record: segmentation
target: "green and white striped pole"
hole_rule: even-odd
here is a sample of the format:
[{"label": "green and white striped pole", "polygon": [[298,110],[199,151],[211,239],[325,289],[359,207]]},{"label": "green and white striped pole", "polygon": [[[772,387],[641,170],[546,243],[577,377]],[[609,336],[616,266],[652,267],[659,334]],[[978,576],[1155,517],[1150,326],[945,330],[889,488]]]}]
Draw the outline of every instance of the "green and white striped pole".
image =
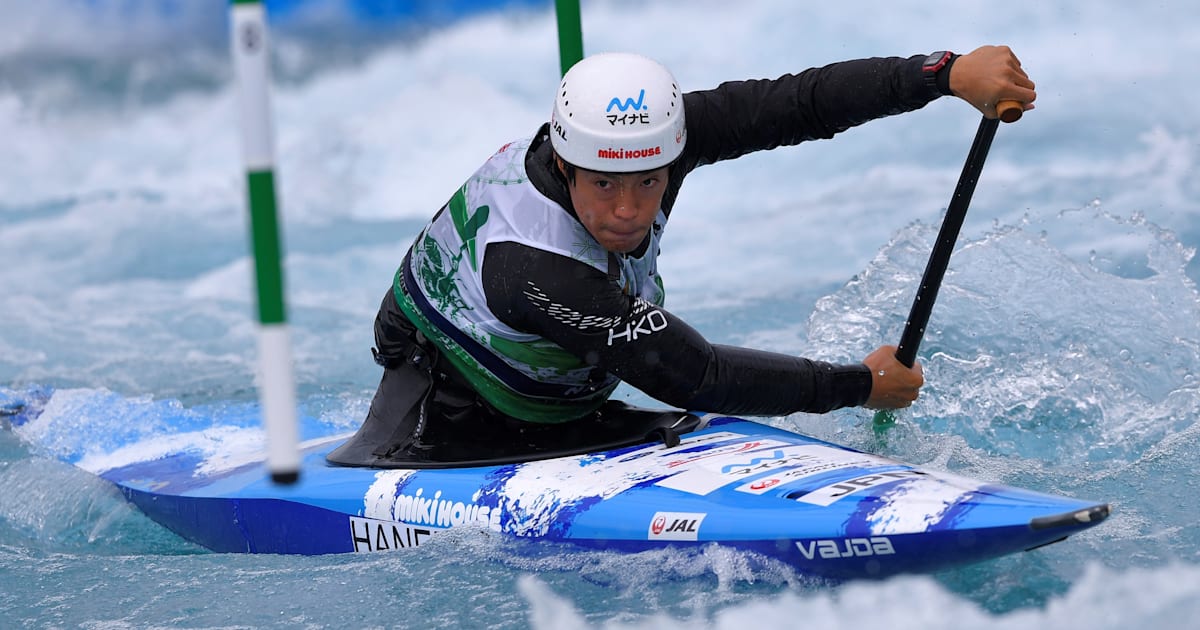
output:
[{"label": "green and white striped pole", "polygon": [[561,72],[564,76],[572,66],[583,58],[583,48],[581,22],[581,13],[579,0],[556,0],[556,18],[558,30]]},{"label": "green and white striped pole", "polygon": [[269,54],[265,10],[260,0],[231,0],[231,45],[238,90],[243,155],[246,172],[250,221],[250,238],[254,252],[260,325],[258,333],[259,393],[267,446],[267,466],[273,481],[286,484],[295,483],[299,477],[299,457],[296,395],[290,341],[284,304],[280,238],[276,212],[272,126],[269,105]]}]

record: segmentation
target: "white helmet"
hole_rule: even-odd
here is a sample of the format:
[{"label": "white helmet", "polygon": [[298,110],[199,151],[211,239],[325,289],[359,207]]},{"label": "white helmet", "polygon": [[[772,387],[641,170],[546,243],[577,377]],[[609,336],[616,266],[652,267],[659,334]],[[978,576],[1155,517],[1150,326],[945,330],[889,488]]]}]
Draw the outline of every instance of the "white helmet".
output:
[{"label": "white helmet", "polygon": [[552,146],[561,158],[570,164],[589,170],[604,172],[637,172],[651,170],[670,164],[681,154],[686,140],[683,95],[671,73],[660,63],[639,55],[627,53],[605,53],[587,57],[573,66],[562,79],[550,121]]}]

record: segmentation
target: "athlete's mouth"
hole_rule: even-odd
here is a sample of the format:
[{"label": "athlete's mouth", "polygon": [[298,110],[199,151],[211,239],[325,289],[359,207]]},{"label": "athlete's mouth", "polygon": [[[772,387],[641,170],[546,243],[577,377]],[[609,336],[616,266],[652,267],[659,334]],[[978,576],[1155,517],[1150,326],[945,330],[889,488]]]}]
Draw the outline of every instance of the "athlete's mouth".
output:
[{"label": "athlete's mouth", "polygon": [[622,239],[628,239],[637,237],[644,234],[645,230],[636,227],[631,229],[613,228],[608,228],[607,231],[611,234]]}]

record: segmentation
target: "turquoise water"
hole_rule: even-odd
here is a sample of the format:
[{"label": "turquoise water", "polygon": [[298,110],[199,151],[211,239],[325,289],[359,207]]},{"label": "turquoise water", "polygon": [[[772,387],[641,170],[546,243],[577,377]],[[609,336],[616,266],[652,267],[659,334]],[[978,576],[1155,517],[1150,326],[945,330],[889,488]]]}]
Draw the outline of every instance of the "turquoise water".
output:
[{"label": "turquoise water", "polygon": [[[52,423],[37,431],[0,432],[0,620],[8,627],[741,627],[756,625],[895,628],[1186,627],[1200,612],[1200,538],[1196,452],[1200,441],[1200,186],[1194,176],[1200,156],[1199,11],[1190,3],[1092,3],[1072,9],[1024,2],[999,15],[986,5],[871,2],[850,8],[783,2],[586,2],[583,15],[587,50],[635,50],[662,60],[688,90],[738,78],[772,76],[846,58],[1011,44],[1039,86],[1038,109],[999,130],[920,354],[929,381],[921,400],[881,437],[862,410],[771,419],[775,424],[936,469],[1113,503],[1110,520],[1059,545],[945,573],[831,587],[725,549],[624,555],[538,547],[458,532],[406,553],[309,558],[211,554],[180,539],[134,511],[105,483],[54,458],[70,452],[101,456],[125,444],[142,450],[180,439],[215,449],[256,444],[254,322],[236,122],[222,2],[49,2],[0,4],[0,321],[0,395],[17,395],[39,384],[60,388]],[[546,119],[559,68],[553,18],[547,4],[524,2],[424,28],[409,22],[363,23],[358,10],[313,2],[315,13],[278,5],[274,105],[290,316],[306,436],[347,431],[360,421],[379,374],[369,355],[373,313],[405,248],[425,220],[488,154]],[[715,341],[855,361],[898,334],[979,118],[961,102],[944,99],[913,114],[872,123],[836,139],[757,155],[695,172],[680,198],[662,258],[670,306]]]}]

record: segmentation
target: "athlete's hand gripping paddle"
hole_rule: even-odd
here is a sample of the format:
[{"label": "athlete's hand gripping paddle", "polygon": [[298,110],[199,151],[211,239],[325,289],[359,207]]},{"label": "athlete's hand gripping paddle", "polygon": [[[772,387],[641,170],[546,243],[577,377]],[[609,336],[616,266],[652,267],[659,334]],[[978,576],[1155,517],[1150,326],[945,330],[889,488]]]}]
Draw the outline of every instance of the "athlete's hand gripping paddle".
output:
[{"label": "athlete's hand gripping paddle", "polygon": [[[1016,122],[1024,112],[1022,104],[1015,101],[1001,101],[997,106],[998,119],[982,118],[945,216],[897,348],[896,357],[899,362],[910,368],[915,364],[916,356],[966,213],[999,122]],[[876,413],[874,420],[876,425],[887,425],[894,422],[894,414],[888,410],[882,410]]]}]

